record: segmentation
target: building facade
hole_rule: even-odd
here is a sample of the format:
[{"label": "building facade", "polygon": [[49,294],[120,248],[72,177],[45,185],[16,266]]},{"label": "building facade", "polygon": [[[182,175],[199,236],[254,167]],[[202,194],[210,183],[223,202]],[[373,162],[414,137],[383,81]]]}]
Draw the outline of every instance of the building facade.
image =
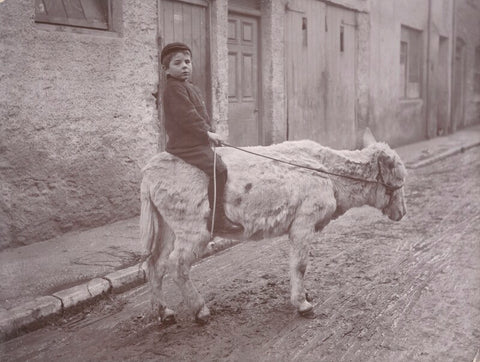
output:
[{"label": "building facade", "polygon": [[2,63],[0,71],[0,247],[16,246],[50,238],[67,231],[96,226],[138,214],[141,169],[150,157],[166,146],[161,97],[165,80],[159,61],[160,48],[172,41],[184,41],[192,47],[194,70],[193,80],[205,93],[209,110],[218,130],[230,143],[241,146],[264,144],[307,138],[335,148],[356,148],[365,127],[369,127],[378,139],[390,143],[393,147],[449,133],[480,122],[480,8],[479,0],[209,0],[153,0],[133,3],[121,0],[53,0],[19,1],[5,0],[0,5],[0,40]]}]

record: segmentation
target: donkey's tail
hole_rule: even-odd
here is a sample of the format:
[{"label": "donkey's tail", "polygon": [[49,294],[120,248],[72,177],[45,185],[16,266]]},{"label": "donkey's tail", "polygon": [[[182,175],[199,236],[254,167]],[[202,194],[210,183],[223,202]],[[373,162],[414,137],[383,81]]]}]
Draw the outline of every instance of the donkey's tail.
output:
[{"label": "donkey's tail", "polygon": [[[160,242],[159,237],[159,232],[160,224],[159,215],[151,199],[149,190],[146,184],[142,181],[141,190],[141,203],[140,226],[140,239],[144,247],[144,260],[153,257],[153,252],[157,242]],[[158,249],[158,245],[156,249]]]}]

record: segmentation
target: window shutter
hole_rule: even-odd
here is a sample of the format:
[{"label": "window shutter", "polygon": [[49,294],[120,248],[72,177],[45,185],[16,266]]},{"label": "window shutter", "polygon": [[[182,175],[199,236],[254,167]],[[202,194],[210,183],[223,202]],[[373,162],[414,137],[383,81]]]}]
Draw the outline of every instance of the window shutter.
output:
[{"label": "window shutter", "polygon": [[35,0],[35,18],[36,22],[46,23],[71,26],[105,30],[109,30],[109,0]]}]

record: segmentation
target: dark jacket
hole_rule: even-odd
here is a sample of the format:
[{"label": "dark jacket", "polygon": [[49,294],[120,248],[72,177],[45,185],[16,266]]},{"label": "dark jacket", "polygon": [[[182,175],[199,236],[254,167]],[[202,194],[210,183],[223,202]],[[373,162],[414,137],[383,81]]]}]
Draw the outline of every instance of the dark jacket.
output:
[{"label": "dark jacket", "polygon": [[168,76],[167,83],[163,95],[163,101],[165,117],[165,127],[168,138],[166,150],[174,154],[179,152],[180,153],[189,149],[210,145],[207,132],[212,130],[211,122],[206,109],[205,103],[199,89],[188,81],[184,81]]}]

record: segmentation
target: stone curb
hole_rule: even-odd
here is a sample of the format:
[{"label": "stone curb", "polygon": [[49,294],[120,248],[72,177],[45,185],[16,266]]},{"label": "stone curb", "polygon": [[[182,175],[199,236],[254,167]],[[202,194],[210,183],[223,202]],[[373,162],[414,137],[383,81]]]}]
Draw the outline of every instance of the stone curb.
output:
[{"label": "stone curb", "polygon": [[137,263],[137,265],[124,269],[113,272],[109,274],[104,277],[110,284],[112,288],[112,293],[120,293],[126,290],[143,283],[146,281],[145,272],[141,265]]},{"label": "stone curb", "polygon": [[469,149],[475,147],[480,146],[480,141],[469,144],[464,146],[460,146],[438,154],[417,162],[409,164],[407,164],[407,168],[414,169],[418,168],[434,163],[438,161],[459,153],[464,152]]},{"label": "stone curb", "polygon": [[[60,315],[67,310],[111,293],[120,293],[146,282],[146,265],[144,263],[136,265],[110,273],[101,278],[94,278],[89,281],[70,288],[59,291],[49,296],[41,296],[16,307],[8,309],[0,308],[0,343],[13,338],[25,330],[34,329],[41,326],[42,322],[52,317]],[[208,244],[207,248],[202,258],[207,257],[240,243],[240,241],[223,239],[216,238]]]},{"label": "stone curb", "polygon": [[0,313],[0,341],[3,341],[23,329],[39,321],[56,314],[60,313],[62,309],[62,304],[61,300],[53,296],[46,296],[42,297],[39,297],[22,305],[7,310],[3,309]]}]

